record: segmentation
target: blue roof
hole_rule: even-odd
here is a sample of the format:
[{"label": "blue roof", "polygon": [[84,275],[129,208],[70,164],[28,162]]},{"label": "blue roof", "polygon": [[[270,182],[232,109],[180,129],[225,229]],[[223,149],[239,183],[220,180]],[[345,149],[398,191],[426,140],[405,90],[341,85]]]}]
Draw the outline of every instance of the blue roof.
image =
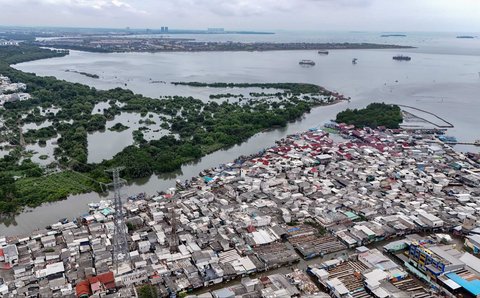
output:
[{"label": "blue roof", "polygon": [[475,279],[470,281],[464,279],[455,273],[447,273],[446,276],[458,284],[471,293],[476,296],[480,294],[480,280]]}]

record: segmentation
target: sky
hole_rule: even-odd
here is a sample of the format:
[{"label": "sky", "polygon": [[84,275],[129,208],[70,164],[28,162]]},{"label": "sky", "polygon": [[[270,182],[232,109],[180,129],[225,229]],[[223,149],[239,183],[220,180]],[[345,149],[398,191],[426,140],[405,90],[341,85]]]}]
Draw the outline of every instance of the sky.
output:
[{"label": "sky", "polygon": [[395,31],[399,32],[416,31],[480,32],[480,0],[0,0],[0,25],[9,26],[61,26],[70,27],[147,28],[154,29],[164,26],[180,29],[202,29],[210,27],[222,27],[226,29],[261,30],[315,30],[334,31],[338,30],[359,31]]}]

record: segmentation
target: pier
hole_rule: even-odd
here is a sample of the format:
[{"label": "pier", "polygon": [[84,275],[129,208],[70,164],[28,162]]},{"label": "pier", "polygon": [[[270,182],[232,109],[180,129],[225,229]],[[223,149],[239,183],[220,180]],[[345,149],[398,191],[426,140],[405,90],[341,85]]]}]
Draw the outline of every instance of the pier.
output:
[{"label": "pier", "polygon": [[446,142],[443,144],[454,145],[467,145],[480,146],[480,143],[472,142]]},{"label": "pier", "polygon": [[478,142],[443,142],[439,140],[432,140],[430,141],[425,141],[428,143],[437,143],[451,145],[465,145],[480,146],[480,143]]},{"label": "pier", "polygon": [[439,128],[453,128],[454,126],[453,124],[439,116],[431,112],[411,106],[398,104],[396,105],[400,107],[409,108],[415,110],[431,115],[447,124],[448,125],[439,125],[419,116],[415,115],[414,116],[418,118]]}]

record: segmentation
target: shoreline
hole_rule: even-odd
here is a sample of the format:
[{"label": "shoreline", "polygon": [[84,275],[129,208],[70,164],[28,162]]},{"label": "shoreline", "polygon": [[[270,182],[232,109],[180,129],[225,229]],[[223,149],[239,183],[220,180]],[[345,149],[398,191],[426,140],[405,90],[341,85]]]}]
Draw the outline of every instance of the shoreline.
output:
[{"label": "shoreline", "polygon": [[[49,202],[44,202],[37,206],[24,206],[17,212],[13,214],[0,214],[0,224],[3,224],[2,217],[7,218],[11,218],[15,223],[15,217],[21,214],[34,212],[36,208],[44,207],[68,200],[71,196],[87,196],[90,194],[94,194],[107,199],[112,191],[103,192],[91,191],[87,192],[71,194],[67,197],[61,200]],[[252,138],[261,134],[274,131],[285,127],[272,127],[261,130],[239,144],[230,145],[226,147],[222,147],[207,151],[205,155],[197,159],[182,164],[182,166],[194,165],[201,161],[204,158],[217,152],[227,150],[233,147],[246,143]],[[135,185],[139,182],[150,179],[154,176],[158,177],[165,175],[178,175],[175,173],[182,170],[181,168],[171,172],[161,173],[154,173],[148,176],[133,179],[128,181],[128,185]],[[331,102],[315,105],[311,109],[332,106],[344,102],[351,101],[347,98],[342,99],[337,99]],[[290,121],[287,126],[298,121],[302,121],[302,117],[311,112],[304,113],[301,118]],[[233,161],[245,156],[236,156]],[[166,191],[166,189],[158,189],[157,192]],[[210,168],[205,168],[201,171],[212,169]],[[193,175],[193,177],[197,177],[198,173]],[[43,229],[41,228],[36,228],[36,230]],[[90,202],[86,202],[87,206]]]},{"label": "shoreline", "polygon": [[73,44],[58,44],[36,42],[35,45],[39,47],[44,47],[58,49],[74,50],[79,51],[93,53],[171,53],[185,53],[208,52],[265,52],[288,51],[308,51],[331,50],[374,50],[409,49],[415,49],[415,46],[408,46],[388,44],[362,43],[233,43],[215,42],[199,43],[201,42],[186,43],[180,48],[164,48],[170,44],[164,45],[162,49],[157,46],[153,48],[125,49],[114,49],[80,46]]},{"label": "shoreline", "polygon": [[[329,102],[324,103],[322,102],[312,102],[311,108],[322,106],[326,106],[334,104],[339,102],[338,99],[344,99],[343,95],[330,91],[319,85],[315,85],[318,89],[319,94],[323,95],[323,91],[324,92],[328,93],[330,98],[333,102],[329,103]],[[215,146],[206,149],[202,157],[206,156],[220,150],[225,150],[236,145],[245,143],[251,138],[259,133],[265,132],[265,131],[277,127],[270,127],[256,132],[249,137],[236,144],[227,145],[223,144],[218,144]],[[131,180],[133,184],[137,181],[145,179],[150,179],[154,175],[160,175],[164,174],[168,175],[173,173],[176,171],[170,172],[153,173],[152,175],[147,175],[143,177],[136,178]],[[18,206],[21,208],[16,212],[11,214],[15,216],[23,213],[26,208],[34,208],[42,206],[43,204],[37,205],[35,204],[31,206]],[[72,195],[82,195],[91,194],[92,191],[85,192],[81,190],[77,190],[75,193],[71,193],[66,197],[55,201],[60,201],[68,199]],[[288,122],[294,122],[302,118],[309,111],[305,111],[295,119],[292,119]],[[181,169],[181,166],[196,162],[202,159],[192,159],[185,162],[181,165],[179,169]],[[83,75],[89,74],[68,69],[67,72],[74,72]],[[9,67],[22,74],[25,72],[12,67],[13,62]],[[94,189],[93,193],[100,195],[101,194]],[[9,218],[10,214],[4,214],[3,216]],[[289,84],[295,85],[300,83],[286,83]],[[91,190],[91,187],[83,189],[86,190]],[[55,80],[60,80],[55,77]],[[90,87],[89,85],[84,85]],[[286,91],[287,89],[283,90]]]}]

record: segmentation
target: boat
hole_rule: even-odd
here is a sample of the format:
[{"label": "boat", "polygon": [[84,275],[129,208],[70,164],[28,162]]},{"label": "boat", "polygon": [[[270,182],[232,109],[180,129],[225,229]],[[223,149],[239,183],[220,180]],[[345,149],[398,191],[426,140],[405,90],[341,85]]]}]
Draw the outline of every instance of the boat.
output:
[{"label": "boat", "polygon": [[358,59],[357,58],[353,58],[352,60],[352,64],[357,64]]},{"label": "boat", "polygon": [[478,140],[475,140],[474,145],[476,146],[480,146],[480,139],[476,139]]},{"label": "boat", "polygon": [[314,66],[315,64],[315,62],[311,60],[302,60],[298,63],[301,65],[309,65]]},{"label": "boat", "polygon": [[381,37],[405,37],[408,35],[402,34],[382,34]]},{"label": "boat", "polygon": [[101,204],[93,202],[88,204],[89,209],[97,209],[101,206],[99,205]]},{"label": "boat", "polygon": [[412,58],[408,56],[398,55],[396,56],[395,57],[394,55],[393,60],[402,61],[410,61],[411,59]]},{"label": "boat", "polygon": [[318,54],[328,55],[329,53],[329,51],[318,51]]},{"label": "boat", "polygon": [[455,37],[458,39],[471,39],[475,38],[474,36],[466,35],[462,35]]},{"label": "boat", "polygon": [[448,143],[457,143],[457,139],[455,137],[451,136],[441,135],[442,136],[438,136],[438,139],[443,142]]}]

